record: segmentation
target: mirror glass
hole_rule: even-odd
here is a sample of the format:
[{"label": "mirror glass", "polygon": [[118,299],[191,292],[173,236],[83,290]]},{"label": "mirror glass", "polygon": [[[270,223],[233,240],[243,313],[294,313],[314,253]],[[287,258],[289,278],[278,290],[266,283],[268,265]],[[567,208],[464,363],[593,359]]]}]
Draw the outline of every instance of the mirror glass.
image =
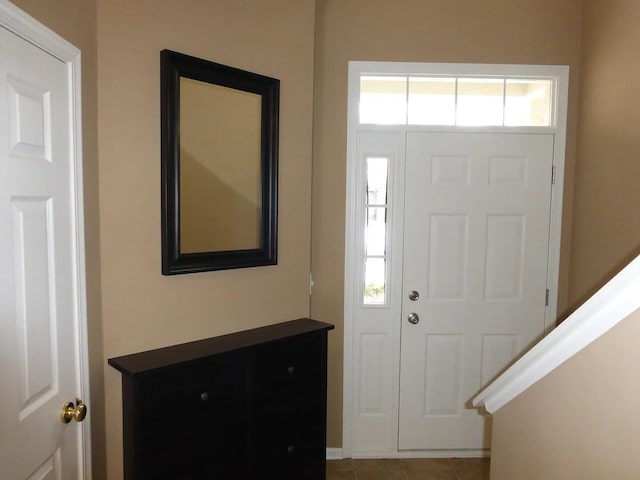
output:
[{"label": "mirror glass", "polygon": [[261,99],[260,95],[233,89],[188,78],[180,78],[180,253],[256,249],[260,247],[260,151]]},{"label": "mirror glass", "polygon": [[171,51],[165,49],[161,55],[162,181],[162,272],[166,275],[277,264],[277,172],[279,80]]}]

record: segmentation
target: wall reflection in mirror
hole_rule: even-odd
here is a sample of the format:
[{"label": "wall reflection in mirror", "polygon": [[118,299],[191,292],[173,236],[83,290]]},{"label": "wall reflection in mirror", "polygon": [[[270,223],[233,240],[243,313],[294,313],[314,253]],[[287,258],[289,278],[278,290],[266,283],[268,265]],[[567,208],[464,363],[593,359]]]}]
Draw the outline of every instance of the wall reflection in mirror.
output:
[{"label": "wall reflection in mirror", "polygon": [[260,141],[261,97],[256,94],[232,89],[187,78],[180,78],[180,253],[254,249],[259,248],[260,206]]}]

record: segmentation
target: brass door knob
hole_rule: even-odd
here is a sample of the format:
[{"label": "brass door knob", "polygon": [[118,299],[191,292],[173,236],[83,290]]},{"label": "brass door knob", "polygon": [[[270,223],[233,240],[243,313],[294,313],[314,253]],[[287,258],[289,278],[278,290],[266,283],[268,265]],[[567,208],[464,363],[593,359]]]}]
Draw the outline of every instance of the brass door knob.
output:
[{"label": "brass door knob", "polygon": [[72,402],[67,402],[63,407],[61,414],[61,418],[62,422],[66,424],[71,422],[72,418],[77,422],[81,422],[85,419],[87,412],[87,408],[81,399],[76,399],[76,405]]}]

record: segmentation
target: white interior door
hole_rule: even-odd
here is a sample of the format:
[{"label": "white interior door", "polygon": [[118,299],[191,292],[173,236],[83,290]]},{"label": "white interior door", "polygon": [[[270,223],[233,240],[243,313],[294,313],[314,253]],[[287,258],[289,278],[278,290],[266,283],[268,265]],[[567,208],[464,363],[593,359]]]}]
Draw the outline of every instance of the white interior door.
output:
[{"label": "white interior door", "polygon": [[[75,100],[77,87],[70,64],[55,57],[0,25],[0,266],[0,423],[0,478],[8,480],[39,479],[71,480],[85,478],[85,470],[83,429],[79,423],[62,424],[60,413],[64,404],[81,396],[84,388],[81,375],[81,323],[84,319],[84,289],[81,193],[77,178],[77,140]],[[24,25],[34,21],[24,15],[19,18]],[[60,41],[55,35],[52,43]]]},{"label": "white interior door", "polygon": [[[546,134],[468,133],[408,133],[406,147],[405,211],[399,419],[399,450],[481,449],[490,447],[490,426],[478,410],[470,408],[469,400],[516,356],[544,333],[554,137]],[[410,291],[418,292],[419,298],[409,299]],[[408,322],[411,314],[415,323]]]}]

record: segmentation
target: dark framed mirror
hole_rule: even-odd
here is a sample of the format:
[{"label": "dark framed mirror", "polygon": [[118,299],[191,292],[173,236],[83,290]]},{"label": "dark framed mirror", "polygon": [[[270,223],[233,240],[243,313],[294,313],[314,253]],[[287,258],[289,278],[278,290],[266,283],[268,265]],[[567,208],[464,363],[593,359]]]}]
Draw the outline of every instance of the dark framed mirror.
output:
[{"label": "dark framed mirror", "polygon": [[162,274],[169,275],[277,264],[277,203],[279,100],[279,80],[164,49],[161,53],[161,118],[162,208]]}]

